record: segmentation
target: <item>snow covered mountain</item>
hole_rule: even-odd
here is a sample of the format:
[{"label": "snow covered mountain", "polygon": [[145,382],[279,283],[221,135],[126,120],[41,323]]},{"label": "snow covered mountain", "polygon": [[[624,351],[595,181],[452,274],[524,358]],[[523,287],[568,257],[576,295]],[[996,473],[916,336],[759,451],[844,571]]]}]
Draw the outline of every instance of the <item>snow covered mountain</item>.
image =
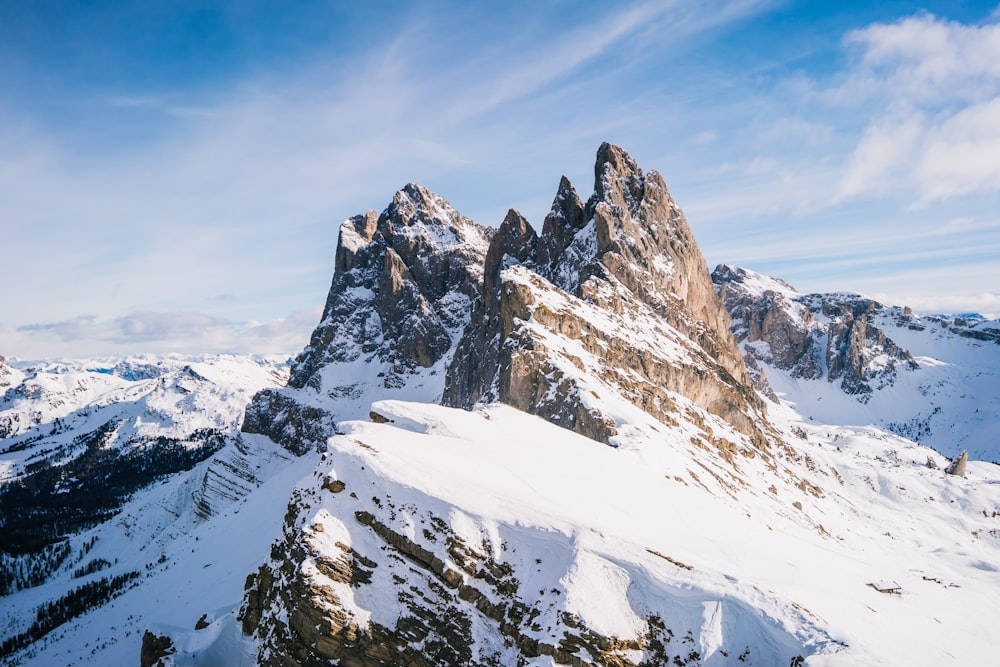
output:
[{"label": "snow covered mountain", "polygon": [[[994,657],[990,611],[1000,603],[1000,466],[972,459],[961,476],[944,472],[950,456],[995,423],[996,323],[927,319],[850,295],[802,296],[783,283],[728,266],[710,275],[687,222],[656,172],[643,172],[622,149],[605,144],[597,152],[594,192],[585,202],[564,177],[539,234],[514,210],[496,230],[474,224],[434,193],[412,184],[398,191],[384,211],[352,217],[341,226],[334,275],[322,320],[283,384],[280,364],[233,358],[175,363],[158,375],[143,363],[81,367],[36,391],[38,371],[0,362],[0,390],[8,392],[0,502],[43,458],[53,480],[46,497],[77,496],[93,469],[71,466],[105,451],[150,451],[151,437],[201,458],[154,473],[103,515],[63,531],[69,552],[34,585],[0,597],[5,659],[13,664],[270,665],[815,665],[988,664]],[[891,406],[947,415],[948,422],[931,420],[934,449],[911,440]],[[206,429],[217,435],[208,450],[194,435]],[[31,427],[43,395],[47,417]],[[73,430],[52,429],[56,414]]]},{"label": "snow covered mountain", "polygon": [[68,621],[135,585],[165,564],[166,556],[155,547],[189,532],[243,498],[273,472],[274,460],[288,461],[288,454],[267,441],[241,437],[238,430],[246,403],[256,390],[285,383],[288,375],[287,359],[212,356],[195,358],[161,357],[22,364],[3,362],[5,385],[0,404],[0,421],[5,437],[0,442],[0,619],[4,619],[3,654],[8,654],[45,636]]},{"label": "snow covered mountain", "polygon": [[492,241],[485,261],[483,292],[449,369],[443,403],[469,409],[480,401],[501,401],[609,444],[635,418],[614,409],[619,399],[666,422],[679,411],[677,396],[722,419],[750,438],[748,446],[762,447],[766,441],[761,402],[751,388],[750,380],[728,325],[726,314],[716,299],[707,268],[684,217],[657,172],[644,173],[622,149],[604,143],[597,152],[594,194],[584,206],[569,181],[563,178],[539,237],[516,211],[510,211]]},{"label": "snow covered mountain", "polygon": [[973,458],[1000,462],[1000,444],[995,431],[1000,419],[1000,321],[973,317],[918,316],[905,307],[890,307],[856,294],[801,294],[785,282],[741,268],[721,265],[712,273],[717,289],[733,320],[733,330],[748,360],[762,368],[768,385],[807,419],[829,424],[874,425],[929,446],[952,458],[967,449]]},{"label": "snow covered mountain", "polygon": [[353,217],[341,225],[333,281],[321,321],[305,350],[295,359],[286,389],[261,391],[248,408],[243,431],[264,434],[298,455],[312,449],[324,449],[336,421],[366,416],[374,396],[438,402],[443,391],[445,371],[481,288],[484,258],[493,230],[479,226],[457,212],[446,200],[418,185],[410,184],[397,192],[381,216],[373,211]]}]

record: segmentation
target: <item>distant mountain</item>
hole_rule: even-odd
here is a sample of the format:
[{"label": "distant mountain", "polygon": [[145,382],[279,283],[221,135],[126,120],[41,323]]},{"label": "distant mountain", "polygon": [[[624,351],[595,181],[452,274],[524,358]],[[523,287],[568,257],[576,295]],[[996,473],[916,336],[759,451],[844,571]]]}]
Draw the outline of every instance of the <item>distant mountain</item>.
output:
[{"label": "distant mountain", "polygon": [[951,458],[966,448],[973,458],[1000,462],[1000,444],[995,435],[1000,418],[1000,320],[966,317],[918,316],[906,307],[890,307],[856,294],[801,294],[784,282],[741,268],[721,265],[713,273],[713,281],[733,321],[732,329],[749,361],[762,368],[768,385],[805,417],[826,424],[875,425],[934,448]]},{"label": "distant mountain", "polygon": [[[141,555],[146,539],[183,534],[249,493],[266,475],[267,445],[245,441],[237,432],[245,404],[256,389],[287,381],[287,359],[210,356],[74,361],[22,364],[0,363],[5,385],[0,401],[0,554],[0,596],[1,608],[31,610],[42,599],[58,605],[51,609],[38,607],[37,616],[9,616],[2,639],[4,655],[40,639],[83,612],[137,584],[138,574],[148,574],[160,553]],[[175,498],[162,497],[163,483],[172,488]]]},{"label": "distant mountain", "polygon": [[[371,211],[341,224],[330,295],[309,343],[290,365],[237,357],[28,366],[1,362],[0,546],[10,586],[0,600],[1,654],[10,664],[541,666],[988,664],[994,659],[993,618],[1000,553],[1000,467],[977,459],[995,458],[1000,326],[984,319],[922,317],[851,294],[803,295],[779,280],[725,265],[710,274],[683,213],[656,171],[644,171],[620,148],[604,143],[596,154],[594,193],[584,200],[564,176],[539,232],[514,209],[496,229],[475,224],[435,193],[413,183],[398,191],[381,213]],[[972,460],[949,461],[967,447]]]}]

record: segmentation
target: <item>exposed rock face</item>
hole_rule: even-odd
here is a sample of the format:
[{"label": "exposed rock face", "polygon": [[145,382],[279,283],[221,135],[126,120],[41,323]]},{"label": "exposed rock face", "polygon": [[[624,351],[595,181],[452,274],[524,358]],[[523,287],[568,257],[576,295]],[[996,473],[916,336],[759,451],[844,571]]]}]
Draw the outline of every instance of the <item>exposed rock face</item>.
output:
[{"label": "exposed rock face", "polygon": [[[701,635],[705,628],[704,608],[716,609],[728,621],[718,633],[722,656],[744,656],[738,664],[786,664],[800,649],[782,640],[761,640],[751,660],[745,636],[781,637],[760,614],[741,612],[739,601],[721,600],[693,586],[677,597],[674,589],[586,550],[575,537],[523,525],[514,527],[479,518],[410,486],[400,486],[390,478],[375,477],[366,461],[337,455],[336,450],[317,467],[312,484],[301,487],[293,495],[279,540],[273,545],[270,559],[246,580],[246,594],[239,615],[242,631],[258,643],[257,664],[277,667],[343,665],[359,667],[438,666],[502,667],[536,663],[581,666],[615,665],[621,667],[702,664]],[[575,571],[602,562],[609,578],[626,577],[645,585],[635,604],[636,629],[619,633],[593,627],[580,614],[579,590],[570,590]],[[647,557],[680,568],[692,568],[647,548]],[[599,605],[607,591],[600,589],[589,602]],[[672,612],[664,616],[659,601]]]},{"label": "exposed rock face", "polygon": [[170,637],[155,635],[147,629],[143,635],[140,653],[140,667],[153,667],[166,664],[163,659],[177,652]]},{"label": "exposed rock face", "polygon": [[968,458],[968,451],[964,449],[961,454],[953,460],[946,470],[946,473],[957,476],[964,477],[966,473]]},{"label": "exposed rock face", "polygon": [[444,199],[420,186],[409,184],[397,193],[381,215],[371,211],[342,223],[335,259],[334,277],[322,318],[305,350],[295,359],[287,388],[259,393],[248,408],[243,431],[264,434],[295,454],[324,447],[325,439],[334,434],[336,419],[363,417],[371,400],[410,390],[412,397],[435,402],[440,397],[444,368],[481,290],[483,261],[493,231],[479,226],[455,211]]},{"label": "exposed rock face", "polygon": [[478,401],[502,401],[607,443],[616,432],[615,418],[602,413],[597,395],[613,391],[661,420],[677,410],[670,393],[680,394],[750,435],[758,436],[757,416],[762,407],[729,326],[729,318],[716,297],[706,265],[682,213],[657,172],[644,173],[621,148],[606,143],[599,148],[595,170],[595,192],[585,206],[564,176],[538,239],[518,213],[511,211],[494,240],[487,257],[483,295],[449,369],[443,401],[447,405],[469,408]]},{"label": "exposed rock face", "polygon": [[736,267],[721,265],[711,274],[719,296],[731,315],[734,335],[742,342],[746,356],[771,364],[797,378],[839,381],[841,389],[863,401],[873,390],[893,383],[898,369],[913,369],[917,366],[909,352],[892,341],[874,321],[874,317],[884,311],[884,307],[875,301],[853,294],[802,295],[786,283]]},{"label": "exposed rock face", "polygon": [[[258,665],[289,667],[340,664],[369,667],[462,665],[472,667],[501,667],[548,655],[558,664],[637,666],[629,657],[639,655],[667,663],[671,656],[658,633],[657,618],[651,618],[649,636],[625,640],[604,636],[581,624],[571,613],[547,611],[549,641],[536,638],[541,626],[534,621],[543,613],[541,606],[528,606],[518,576],[525,575],[496,557],[489,541],[471,545],[455,534],[444,519],[431,514],[421,537],[407,537],[404,527],[382,516],[380,507],[356,511],[349,532],[371,536],[362,541],[371,551],[361,552],[341,541],[331,548],[323,542],[327,522],[338,535],[346,528],[328,514],[323,524],[302,525],[310,501],[299,497],[287,516],[282,541],[271,551],[274,558],[247,579],[247,595],[240,613],[243,632],[261,642]],[[381,603],[399,609],[394,628],[354,614],[349,601],[390,577],[401,582],[392,598]],[[387,497],[382,503],[396,516],[410,512]],[[287,620],[277,620],[274,609],[287,609]],[[594,662],[580,660],[576,653],[593,656]],[[309,563],[305,567],[291,568],[289,563]],[[558,591],[545,592],[557,600]],[[482,643],[493,649],[484,652]]]},{"label": "exposed rock face", "polygon": [[371,358],[392,365],[394,373],[400,376],[417,367],[428,368],[441,359],[451,346],[451,332],[460,331],[467,321],[471,303],[479,294],[484,256],[491,232],[459,214],[443,198],[411,183],[398,192],[381,216],[372,212],[352,218],[342,225],[335,263],[335,273],[321,323],[314,332],[309,346],[295,359],[289,387],[324,389],[320,369],[329,363]]},{"label": "exposed rock face", "polygon": [[8,363],[4,357],[0,356],[0,389],[6,388],[17,384],[18,376],[12,367]]},{"label": "exposed rock face", "polygon": [[500,365],[500,346],[510,332],[511,325],[501,309],[501,274],[504,269],[514,265],[532,261],[538,249],[537,235],[524,218],[516,211],[510,210],[491,242],[485,258],[482,296],[477,301],[472,317],[472,324],[466,331],[456,349],[455,358],[464,363],[453,363],[448,372],[443,403],[468,407],[480,400],[499,400],[499,396],[490,390],[495,376],[492,371]]},{"label": "exposed rock face", "polygon": [[319,407],[299,403],[295,398],[275,389],[265,389],[255,395],[251,403],[247,406],[242,427],[244,433],[266,435],[290,452],[298,456],[314,449],[322,449],[327,438],[336,431],[333,415]]}]

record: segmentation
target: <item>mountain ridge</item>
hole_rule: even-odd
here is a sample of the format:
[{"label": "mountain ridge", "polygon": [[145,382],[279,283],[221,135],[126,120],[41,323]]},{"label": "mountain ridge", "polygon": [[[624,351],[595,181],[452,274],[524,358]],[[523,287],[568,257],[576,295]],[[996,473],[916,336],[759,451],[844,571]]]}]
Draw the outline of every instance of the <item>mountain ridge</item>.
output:
[{"label": "mountain ridge", "polygon": [[[927,423],[938,447],[947,433],[956,443],[1000,421],[983,399],[1000,367],[990,323],[928,319],[853,296],[801,295],[786,283],[730,266],[712,280],[685,217],[656,171],[643,172],[625,151],[607,143],[596,151],[594,192],[585,202],[564,176],[539,233],[514,209],[496,230],[473,223],[436,194],[411,182],[395,193],[385,209],[354,216],[341,224],[331,286],[320,323],[283,381],[241,382],[241,401],[258,388],[237,427],[238,401],[226,405],[226,438],[203,460],[133,491],[112,517],[68,536],[69,555],[42,553],[30,564],[49,568],[40,583],[0,597],[3,653],[16,664],[169,664],[360,665],[730,665],[981,664],[993,658],[989,609],[997,604],[996,562],[1000,562],[1000,467],[971,458],[955,475],[940,452],[912,441]],[[95,364],[87,381],[176,389],[177,402],[153,405],[162,419],[203,419],[220,400],[210,370],[193,363],[163,374],[140,363]],[[885,412],[887,423],[873,427],[872,412],[908,402],[934,414]],[[0,382],[23,384],[22,369],[0,360]],[[27,443],[24,456],[50,456],[41,440]],[[101,453],[112,424],[84,451]],[[965,418],[971,429],[945,428]]]}]

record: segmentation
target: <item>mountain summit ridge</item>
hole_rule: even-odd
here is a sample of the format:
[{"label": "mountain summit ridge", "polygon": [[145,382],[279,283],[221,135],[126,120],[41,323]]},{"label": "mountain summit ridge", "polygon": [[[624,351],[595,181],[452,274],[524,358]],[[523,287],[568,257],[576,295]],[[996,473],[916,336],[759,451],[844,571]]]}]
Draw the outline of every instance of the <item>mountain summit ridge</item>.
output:
[{"label": "mountain summit ridge", "polygon": [[[718,301],[706,265],[683,214],[656,171],[644,173],[623,149],[605,142],[597,151],[594,193],[584,206],[569,180],[563,176],[539,237],[513,209],[503,221],[488,250],[483,293],[448,371],[443,404],[469,409],[479,401],[502,401],[608,443],[621,425],[586,397],[587,392],[620,391],[636,406],[663,417],[676,407],[666,391],[679,393],[762,443],[767,439],[759,427],[765,408],[754,392],[742,357],[729,329],[729,316]],[[579,355],[553,348],[553,340],[562,340],[561,346],[579,346],[600,360],[595,368],[583,364]],[[638,321],[657,329],[622,337]],[[562,304],[553,310],[546,302]],[[607,327],[594,326],[604,318]]]},{"label": "mountain summit ridge", "polygon": [[[1000,548],[1000,467],[969,457],[949,466],[943,443],[977,442],[988,452],[1000,417],[1000,322],[923,318],[852,295],[801,295],[787,283],[733,267],[716,270],[714,286],[687,221],[656,171],[644,172],[622,148],[605,143],[596,151],[594,192],[584,201],[564,175],[539,232],[513,208],[496,229],[476,224],[428,189],[410,182],[380,212],[368,211],[342,222],[323,317],[299,358],[268,371],[257,362],[191,363],[168,372],[128,360],[44,374],[0,360],[1,500],[43,478],[52,484],[43,504],[90,502],[88,485],[105,479],[91,464],[119,450],[150,472],[106,515],[66,532],[61,541],[17,555],[0,543],[0,564],[18,580],[0,598],[0,659],[25,667],[65,664],[216,665],[423,667],[731,665],[990,664],[995,655],[993,619]],[[119,418],[141,386],[150,391],[134,420],[155,442],[147,460],[108,446],[133,423]],[[201,462],[165,469],[158,453],[171,451],[170,429],[206,420],[225,431],[198,429],[176,445],[197,445]],[[238,432],[235,421],[250,391],[257,387]],[[123,391],[110,396],[95,390],[110,383]]]}]

